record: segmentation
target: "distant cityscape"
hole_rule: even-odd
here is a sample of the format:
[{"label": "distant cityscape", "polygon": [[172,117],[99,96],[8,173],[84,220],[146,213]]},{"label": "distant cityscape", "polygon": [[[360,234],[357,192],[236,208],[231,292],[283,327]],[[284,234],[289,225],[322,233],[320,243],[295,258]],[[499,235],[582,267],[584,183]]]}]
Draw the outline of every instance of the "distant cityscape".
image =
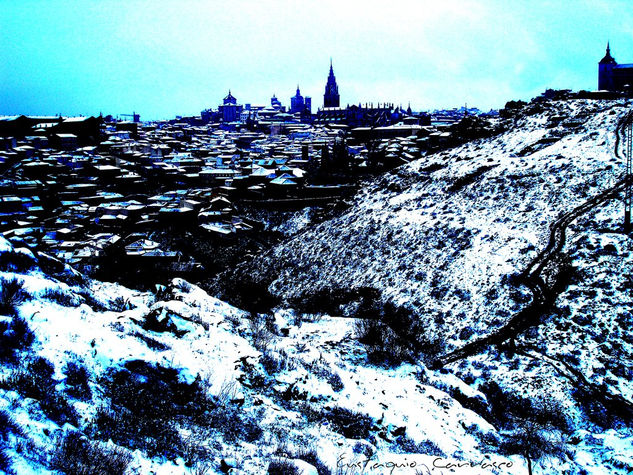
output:
[{"label": "distant cityscape", "polygon": [[[268,131],[272,128],[276,130],[280,127],[292,128],[293,124],[326,125],[339,125],[351,128],[364,127],[384,127],[402,122],[407,125],[431,125],[431,114],[424,112],[414,114],[410,106],[406,108],[385,102],[354,104],[341,107],[339,90],[332,62],[331,61],[323,97],[323,107],[319,107],[313,114],[312,107],[312,97],[302,96],[299,84],[294,96],[290,97],[290,108],[285,107],[275,94],[271,97],[269,106],[255,105],[250,103],[240,104],[230,90],[217,109],[204,109],[198,117],[180,117],[179,119],[194,125],[202,125],[212,123],[219,124],[225,129],[237,129],[244,128]],[[465,112],[476,115],[482,113],[477,109],[460,108],[449,111],[435,111],[436,118],[454,116],[461,117]]]},{"label": "distant cityscape", "polygon": [[376,168],[385,169],[405,163],[450,143],[450,126],[465,116],[482,114],[473,107],[419,114],[388,103],[340,106],[340,95],[331,63],[324,94],[324,106],[313,113],[311,97],[302,97],[299,86],[287,109],[274,94],[268,106],[241,105],[230,90],[217,109],[204,109],[199,116],[177,118],[165,121],[143,122],[139,113],[123,114],[124,121],[110,115],[103,117],[12,116],[0,118],[0,230],[11,241],[42,250],[88,273],[125,259],[128,266],[187,274],[205,269],[198,259],[171,245],[164,231],[172,228],[193,233],[203,240],[231,245],[261,224],[238,213],[236,205],[268,209],[298,209],[310,205],[326,206],[340,201],[354,189],[356,178]]},{"label": "distant cityscape", "polygon": [[[353,192],[362,176],[387,170],[474,137],[492,134],[499,116],[497,110],[484,113],[473,107],[418,112],[386,102],[364,103],[341,106],[341,94],[331,61],[323,94],[323,106],[314,111],[312,98],[302,96],[299,84],[288,108],[274,94],[267,106],[240,103],[230,90],[217,108],[204,109],[199,116],[177,117],[171,120],[143,122],[139,113],[95,117],[19,116],[0,117],[0,232],[13,242],[41,250],[88,273],[124,260],[134,268],[185,274],[203,272],[210,262],[174,243],[169,233],[187,233],[195,239],[231,246],[263,227],[252,210],[294,210],[312,206],[338,206]],[[599,63],[599,91],[583,94],[603,97],[628,91],[633,77],[633,65],[620,65],[611,57],[609,44],[605,56]],[[547,91],[550,98],[562,92]]]}]

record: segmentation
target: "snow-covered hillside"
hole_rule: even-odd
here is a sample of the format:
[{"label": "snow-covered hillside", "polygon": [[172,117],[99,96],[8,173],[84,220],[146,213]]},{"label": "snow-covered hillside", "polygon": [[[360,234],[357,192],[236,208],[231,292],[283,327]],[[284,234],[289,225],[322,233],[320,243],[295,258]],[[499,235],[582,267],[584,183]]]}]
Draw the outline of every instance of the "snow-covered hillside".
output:
[{"label": "snow-covered hillside", "polygon": [[[615,156],[616,125],[630,109],[630,102],[616,101],[570,100],[532,103],[517,112],[506,132],[494,138],[478,140],[416,161],[382,177],[360,192],[350,209],[340,217],[309,228],[235,272],[266,284],[270,292],[297,308],[312,311],[315,295],[338,314],[364,318],[362,298],[357,297],[368,289],[393,308],[403,308],[415,318],[416,337],[446,344],[436,348],[435,358],[501,330],[533,300],[530,290],[518,277],[548,242],[550,226],[557,218],[622,180],[625,160]],[[631,278],[633,267],[631,239],[622,234],[623,194],[618,194],[579,216],[567,229],[563,250],[549,270],[561,278],[555,305],[536,319],[542,323],[515,337],[448,366],[449,370],[470,382],[474,389],[493,379],[509,390],[533,399],[548,393],[580,427],[587,421],[609,427],[620,407],[604,408],[610,402],[591,400],[602,392],[619,401],[622,395],[628,402],[626,411],[630,411],[632,384]]]},{"label": "snow-covered hillside", "polygon": [[[517,276],[547,243],[550,222],[621,179],[623,165],[613,156],[616,123],[627,109],[617,102],[568,101],[548,103],[519,114],[509,132],[411,163],[369,185],[345,214],[315,226],[302,224],[293,238],[238,270],[238,280],[269,282],[269,291],[284,299],[279,307],[261,314],[245,312],[215,298],[196,286],[177,278],[149,293],[88,279],[49,256],[17,248],[0,237],[0,470],[10,473],[245,473],[322,474],[389,473],[524,474],[531,463],[536,473],[629,473],[633,468],[633,437],[627,403],[633,399],[631,357],[632,248],[630,238],[620,233],[621,202],[609,198],[575,220],[567,230],[563,255],[557,257],[558,297],[527,331],[434,369],[430,361],[503,328],[519,312],[530,307],[531,291]],[[408,342],[363,317],[381,317],[419,331]]]},{"label": "snow-covered hillside", "polygon": [[[511,130],[493,139],[480,140],[416,161],[381,178],[360,192],[350,210],[342,216],[306,230],[247,266],[247,273],[258,272],[274,294],[288,299],[307,296],[324,287],[349,289],[365,286],[377,289],[384,299],[411,306],[432,322],[439,319],[456,336],[467,326],[477,333],[501,324],[518,305],[508,293],[516,291],[507,278],[518,271],[537,253],[547,235],[549,224],[562,212],[573,207],[622,176],[624,164],[613,156],[615,124],[627,108],[610,102],[576,100],[548,104],[544,112],[519,118]],[[556,127],[551,119],[560,116],[567,118]]]},{"label": "snow-covered hillside", "polygon": [[448,375],[435,374],[419,366],[405,365],[393,370],[364,365],[363,348],[353,338],[352,323],[326,317],[310,322],[297,322],[293,314],[280,309],[270,316],[251,316],[209,296],[197,287],[178,279],[155,293],[139,293],[116,285],[86,280],[66,266],[46,256],[35,256],[0,239],[4,314],[1,320],[3,353],[0,362],[1,468],[9,473],[223,473],[265,473],[270,463],[287,473],[327,473],[352,473],[351,466],[370,463],[366,473],[387,473],[395,462],[405,467],[469,461],[520,466],[520,457],[503,457],[486,450],[481,441],[498,438],[492,425],[433,386],[465,386]]}]

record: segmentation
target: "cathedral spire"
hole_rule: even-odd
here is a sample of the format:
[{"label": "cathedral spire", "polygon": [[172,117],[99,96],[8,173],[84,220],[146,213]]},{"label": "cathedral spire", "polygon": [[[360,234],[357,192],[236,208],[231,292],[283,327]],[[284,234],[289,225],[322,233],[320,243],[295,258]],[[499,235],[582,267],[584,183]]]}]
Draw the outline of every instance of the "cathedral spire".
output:
[{"label": "cathedral spire", "polygon": [[611,55],[610,47],[610,43],[608,40],[606,49],[606,53],[604,57],[600,62],[600,64],[617,64],[615,60]]},{"label": "cathedral spire", "polygon": [[333,71],[332,58],[330,58],[330,69],[325,89],[324,100],[324,108],[333,107],[340,107],[340,97],[338,92],[338,88],[335,76]]}]

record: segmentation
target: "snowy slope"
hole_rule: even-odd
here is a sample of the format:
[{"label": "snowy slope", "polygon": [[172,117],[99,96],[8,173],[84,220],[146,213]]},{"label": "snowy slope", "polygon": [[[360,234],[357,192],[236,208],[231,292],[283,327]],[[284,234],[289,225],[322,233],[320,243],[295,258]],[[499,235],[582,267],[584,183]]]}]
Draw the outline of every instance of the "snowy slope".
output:
[{"label": "snowy slope", "polygon": [[[468,327],[478,334],[502,324],[519,305],[521,299],[508,277],[520,271],[542,246],[550,224],[558,215],[622,177],[624,165],[613,156],[614,131],[617,120],[627,110],[620,103],[578,100],[549,104],[550,108],[541,113],[520,118],[511,130],[495,138],[475,141],[445,152],[423,158],[382,177],[360,192],[350,210],[342,216],[308,229],[246,266],[245,274],[253,273],[269,284],[272,292],[287,299],[307,296],[322,288],[349,288],[370,287],[377,289],[385,300],[412,307],[433,326],[440,321],[440,328],[450,329],[451,339]],[[551,125],[549,118],[560,115],[583,123],[577,129]],[[545,137],[553,138],[553,143],[538,144]]]},{"label": "snowy slope", "polygon": [[[572,100],[529,106],[517,115],[508,131],[494,138],[475,141],[406,165],[379,179],[358,194],[352,207],[342,216],[306,230],[247,265],[236,274],[253,276],[267,284],[270,291],[298,308],[313,295],[328,295],[323,289],[350,293],[350,304],[339,306],[339,313],[358,316],[352,290],[369,287],[377,290],[382,299],[409,309],[427,332],[446,341],[445,353],[499,330],[533,299],[527,286],[518,284],[517,277],[547,244],[550,225],[560,216],[613,185],[623,177],[624,162],[614,155],[616,124],[631,107],[627,102]],[[570,264],[568,285],[556,299],[554,307],[539,318],[542,323],[508,341],[450,365],[446,368],[478,389],[494,380],[504,390],[540,404],[553,404],[572,422],[566,431],[576,450],[589,438],[605,449],[591,449],[594,459],[574,455],[571,471],[605,473],[632,468],[633,459],[618,454],[619,450],[630,451],[630,415],[619,420],[618,408],[608,408],[596,396],[633,401],[631,295],[633,268],[630,238],[622,234],[623,204],[616,196],[576,219],[569,227],[560,262]]]},{"label": "snowy slope", "polygon": [[[353,324],[329,317],[297,325],[293,314],[279,309],[272,319],[255,318],[212,297],[195,286],[178,279],[156,294],[136,292],[113,284],[84,280],[66,266],[53,277],[43,272],[38,258],[31,255],[27,265],[14,266],[13,259],[22,252],[0,239],[5,272],[1,276],[4,288],[14,279],[21,283],[22,296],[2,320],[10,325],[21,317],[35,336],[33,341],[16,350],[15,358],[3,357],[0,368],[0,410],[10,420],[0,437],[5,470],[16,473],[46,473],[71,469],[77,462],[64,465],[68,452],[60,452],[61,441],[71,433],[86,435],[93,445],[109,453],[117,447],[128,460],[127,473],[217,473],[234,466],[234,473],[265,473],[270,461],[310,457],[331,468],[370,463],[377,466],[363,473],[384,473],[394,462],[410,469],[411,463],[432,467],[434,458],[448,464],[458,460],[487,461],[518,467],[523,463],[517,456],[509,458],[490,453],[481,446],[482,437],[495,437],[495,429],[478,415],[466,409],[433,385],[421,383],[421,379],[442,381],[446,377],[409,364],[393,370],[364,365],[363,348],[353,338]],[[181,412],[172,422],[177,435],[163,453],[152,452],[162,434],[157,425],[142,443],[133,437],[128,441],[115,432],[108,435],[97,421],[110,411],[122,411],[131,419],[138,416],[131,401],[120,402],[121,396],[108,391],[131,373],[135,399],[145,400],[155,369],[162,368],[161,394],[149,400],[161,405],[175,389],[201,388],[209,405],[200,404],[191,412]],[[26,369],[34,381],[52,380],[47,395],[36,393],[16,377]],[[86,388],[80,394],[68,368],[71,363],[86,369]],[[303,461],[294,463],[310,474],[317,469]],[[57,398],[53,409],[46,404],[52,392]],[[177,380],[169,380],[167,369],[174,369]],[[50,374],[43,370],[42,358],[49,362]],[[168,423],[157,415],[152,415],[154,423]],[[124,394],[132,388],[121,385],[118,390]],[[463,473],[482,473],[474,469]]]},{"label": "snowy slope", "polygon": [[[358,340],[359,321],[337,315],[364,317],[352,301],[325,315],[304,315],[285,304],[267,314],[252,314],[228,305],[179,278],[152,292],[138,292],[114,284],[88,280],[54,259],[0,242],[0,469],[15,473],[264,473],[277,466],[277,473],[528,473],[520,443],[528,442],[545,453],[533,453],[536,473],[631,473],[633,437],[629,422],[602,407],[596,389],[631,400],[631,242],[617,231],[623,207],[617,200],[608,200],[570,225],[564,249],[570,280],[539,324],[506,342],[434,371],[414,357],[392,365],[373,364],[367,347]],[[499,328],[530,302],[530,289],[516,283],[516,276],[546,243],[549,224],[561,214],[618,180],[623,166],[613,155],[615,125],[625,110],[619,103],[571,101],[546,104],[544,112],[519,115],[511,130],[493,139],[481,140],[410,164],[382,177],[360,193],[348,213],[313,227],[301,225],[292,239],[240,270],[270,283],[270,290],[296,306],[322,289],[373,288],[381,298],[409,308],[430,333],[443,334],[448,352]],[[559,126],[550,118],[566,117]]]}]

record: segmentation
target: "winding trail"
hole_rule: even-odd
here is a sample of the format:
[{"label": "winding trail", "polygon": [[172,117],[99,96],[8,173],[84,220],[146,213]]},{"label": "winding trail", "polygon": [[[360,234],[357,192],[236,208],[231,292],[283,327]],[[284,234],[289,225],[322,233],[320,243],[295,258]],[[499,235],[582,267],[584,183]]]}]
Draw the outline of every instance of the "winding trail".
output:
[{"label": "winding trail", "polygon": [[[489,346],[498,345],[506,341],[513,339],[522,332],[531,327],[539,324],[545,312],[554,305],[557,294],[554,290],[555,285],[548,285],[543,276],[544,269],[557,258],[565,245],[567,228],[576,219],[609,200],[614,198],[628,186],[629,182],[628,178],[623,178],[613,185],[557,218],[550,226],[549,239],[546,246],[528,265],[517,280],[517,284],[527,286],[533,294],[532,302],[508,321],[503,327],[484,337],[480,338],[436,359],[433,366],[440,367],[479,353]],[[620,120],[616,129],[615,155],[620,159],[619,146],[624,128],[633,121],[633,111],[628,113]]]},{"label": "winding trail", "polygon": [[[499,345],[510,340],[515,353],[547,363],[579,390],[579,397],[583,400],[597,400],[610,414],[629,421],[633,420],[633,403],[610,389],[607,385],[600,385],[590,381],[577,369],[560,359],[545,354],[534,347],[523,345],[516,347],[513,339],[526,329],[539,324],[547,311],[554,305],[558,292],[556,284],[560,269],[554,269],[553,283],[549,286],[542,275],[549,264],[553,264],[565,245],[567,228],[575,220],[608,200],[615,198],[631,184],[627,176],[615,184],[562,215],[550,227],[548,244],[529,264],[517,279],[517,285],[526,285],[531,291],[533,295],[531,303],[509,320],[507,324],[498,330],[436,359],[432,366],[440,367],[460,360],[478,353],[491,345]],[[633,110],[621,118],[616,129],[615,156],[621,159],[619,148],[625,129],[633,123]]]}]

